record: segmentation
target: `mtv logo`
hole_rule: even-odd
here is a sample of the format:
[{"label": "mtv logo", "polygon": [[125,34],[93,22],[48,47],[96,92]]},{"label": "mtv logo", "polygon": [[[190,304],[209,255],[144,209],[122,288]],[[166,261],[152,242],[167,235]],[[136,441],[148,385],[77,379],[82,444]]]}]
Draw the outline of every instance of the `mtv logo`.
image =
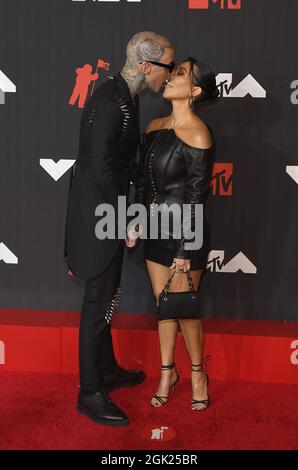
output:
[{"label": "mtv logo", "polygon": [[241,7],[241,0],[189,0],[189,9],[207,9],[214,4],[218,4],[220,5],[220,9],[240,9]]},{"label": "mtv logo", "polygon": [[225,254],[224,250],[211,250],[208,255],[207,268],[212,272],[237,273],[235,272],[241,271],[246,274],[256,274],[257,270],[256,266],[240,251],[239,253],[226,263],[225,262]]},{"label": "mtv logo", "polygon": [[229,196],[233,195],[232,194],[232,187],[233,167],[233,163],[217,163],[217,162],[213,164],[211,180],[212,195]]},{"label": "mtv logo", "polygon": [[239,84],[232,88],[232,83],[233,77],[232,73],[219,73],[216,77],[216,81],[217,85],[220,89],[221,95],[222,97],[235,98],[242,98],[249,95],[254,98],[266,98],[266,91],[257,81],[251,74],[248,74]]},{"label": "mtv logo", "polygon": [[0,104],[4,104],[5,102],[5,93],[15,93],[16,91],[16,87],[6,75],[0,70]]}]

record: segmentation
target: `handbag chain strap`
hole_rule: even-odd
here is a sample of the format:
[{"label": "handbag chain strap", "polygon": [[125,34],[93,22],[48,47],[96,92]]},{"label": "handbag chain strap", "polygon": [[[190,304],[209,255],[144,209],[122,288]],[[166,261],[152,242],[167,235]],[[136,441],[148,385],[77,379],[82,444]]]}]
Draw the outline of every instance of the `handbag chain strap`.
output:
[{"label": "handbag chain strap", "polygon": [[[175,270],[168,280],[164,287],[162,291],[163,292],[167,294],[173,277],[176,272]],[[192,278],[188,270],[185,274],[187,274],[188,279],[189,289],[190,291],[195,292],[195,291]]]}]

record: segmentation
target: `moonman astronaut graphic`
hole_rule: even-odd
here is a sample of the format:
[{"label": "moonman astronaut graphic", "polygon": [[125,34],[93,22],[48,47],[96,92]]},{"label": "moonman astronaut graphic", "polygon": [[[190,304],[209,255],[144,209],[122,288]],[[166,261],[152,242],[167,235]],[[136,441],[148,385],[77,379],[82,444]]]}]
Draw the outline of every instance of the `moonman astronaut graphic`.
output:
[{"label": "moonman astronaut graphic", "polygon": [[97,73],[92,74],[92,67],[90,64],[86,64],[82,67],[78,67],[76,70],[77,77],[75,86],[72,94],[69,100],[69,105],[74,105],[78,98],[78,107],[83,109],[88,94],[89,86],[92,81],[96,81],[100,75]]}]

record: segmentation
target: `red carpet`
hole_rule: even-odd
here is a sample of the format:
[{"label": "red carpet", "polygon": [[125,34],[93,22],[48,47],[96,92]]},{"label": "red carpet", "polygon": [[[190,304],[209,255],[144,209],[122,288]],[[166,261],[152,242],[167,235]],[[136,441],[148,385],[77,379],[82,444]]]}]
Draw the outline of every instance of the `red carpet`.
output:
[{"label": "red carpet", "polygon": [[[190,410],[190,381],[184,380],[178,384],[175,394],[163,409],[154,409],[148,404],[151,394],[157,385],[157,380],[149,380],[135,388],[118,390],[110,394],[117,404],[125,410],[131,419],[131,425],[123,428],[111,428],[98,426],[76,412],[75,408],[77,384],[77,376],[70,374],[61,375],[54,374],[1,372],[0,449],[134,449],[195,449],[298,449],[298,385],[245,382],[210,381],[211,406],[206,412],[196,414]],[[150,440],[151,430],[162,426],[168,427],[164,434],[167,441]]]}]

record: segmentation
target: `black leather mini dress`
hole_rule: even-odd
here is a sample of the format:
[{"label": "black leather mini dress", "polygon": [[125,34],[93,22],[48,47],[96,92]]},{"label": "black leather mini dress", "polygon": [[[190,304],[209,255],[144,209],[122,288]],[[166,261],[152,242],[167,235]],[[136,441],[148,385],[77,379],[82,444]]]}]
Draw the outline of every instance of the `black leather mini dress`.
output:
[{"label": "black leather mini dress", "polygon": [[[195,147],[185,143],[178,137],[173,129],[167,129],[163,128],[142,134],[141,151],[134,201],[145,205],[147,210],[147,223],[148,237],[145,242],[144,258],[170,267],[174,258],[190,259],[190,270],[205,270],[210,249],[210,231],[205,211],[205,201],[209,191],[213,157],[213,146],[206,149]],[[191,240],[185,236],[186,231],[181,233],[179,238],[173,237],[174,219],[170,212],[168,229],[169,238],[161,238],[161,228],[158,232],[158,238],[149,238],[149,226],[157,206],[164,203],[168,206],[175,203],[182,208],[182,204],[190,204],[191,210],[183,220],[193,231],[195,227],[195,204],[203,204],[203,226],[202,230],[203,236],[203,243],[200,249],[186,249],[185,244]]]}]

